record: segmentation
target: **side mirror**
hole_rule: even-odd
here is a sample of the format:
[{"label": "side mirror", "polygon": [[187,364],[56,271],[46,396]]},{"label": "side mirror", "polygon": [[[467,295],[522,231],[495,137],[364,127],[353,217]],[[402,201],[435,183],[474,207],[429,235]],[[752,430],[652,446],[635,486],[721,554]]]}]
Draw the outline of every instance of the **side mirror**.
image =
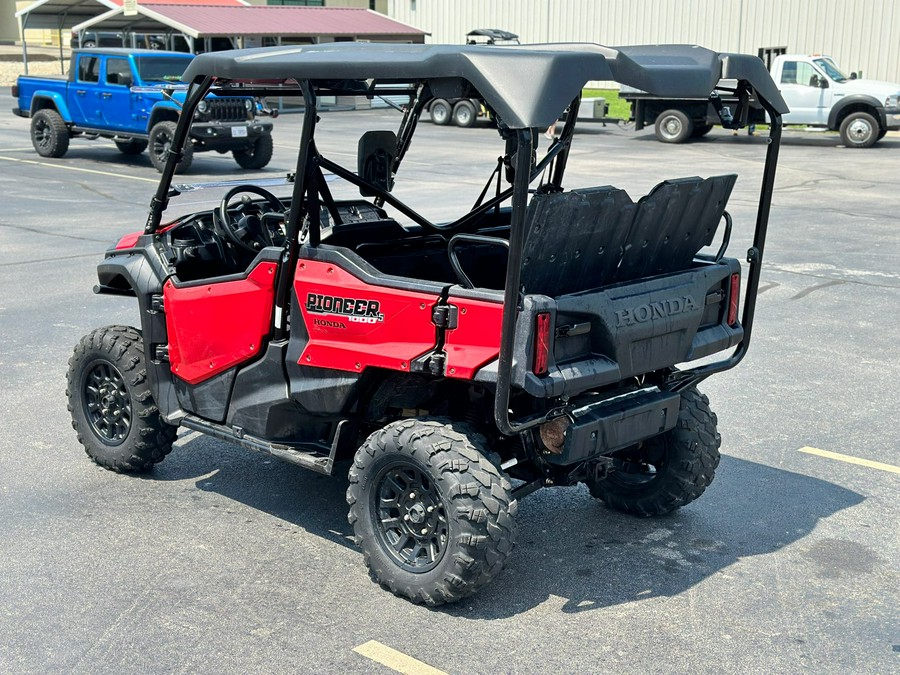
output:
[{"label": "side mirror", "polygon": [[[397,152],[397,137],[393,131],[368,131],[360,138],[358,146],[358,176],[369,184],[386,192],[390,192],[393,186],[392,165]],[[378,196],[374,192],[361,185],[359,193],[363,196]]]},{"label": "side mirror", "polygon": [[818,85],[821,89],[825,89],[829,88],[829,83],[827,78],[823,77],[821,77],[820,79],[819,77]]},{"label": "side mirror", "polygon": [[851,72],[850,77],[851,81],[852,80],[858,79],[858,75],[857,72]]}]

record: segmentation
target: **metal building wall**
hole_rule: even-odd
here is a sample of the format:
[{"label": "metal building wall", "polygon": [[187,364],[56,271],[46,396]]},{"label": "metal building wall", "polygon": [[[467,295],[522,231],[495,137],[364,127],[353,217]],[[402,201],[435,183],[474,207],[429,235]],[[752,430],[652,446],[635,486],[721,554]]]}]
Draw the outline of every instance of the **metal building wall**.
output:
[{"label": "metal building wall", "polygon": [[499,28],[518,33],[522,42],[588,41],[612,46],[664,42],[697,44],[716,50],[756,54],[760,47],[786,47],[790,53],[826,53],[832,55],[845,70],[862,70],[864,77],[900,82],[900,0],[388,0],[388,16],[432,33],[429,42],[460,44],[468,31],[474,28]]}]

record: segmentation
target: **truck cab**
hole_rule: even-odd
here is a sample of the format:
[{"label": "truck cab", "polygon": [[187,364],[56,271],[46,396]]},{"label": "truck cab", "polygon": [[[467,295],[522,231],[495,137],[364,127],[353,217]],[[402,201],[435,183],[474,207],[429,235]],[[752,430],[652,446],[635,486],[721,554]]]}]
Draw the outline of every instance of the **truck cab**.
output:
[{"label": "truck cab", "polygon": [[888,130],[900,128],[900,84],[856,78],[854,74],[846,75],[831,56],[782,55],[775,58],[771,68],[773,77],[791,111],[783,117],[785,124],[799,124],[821,127],[840,131],[843,143],[849,147],[868,147],[884,136]]}]

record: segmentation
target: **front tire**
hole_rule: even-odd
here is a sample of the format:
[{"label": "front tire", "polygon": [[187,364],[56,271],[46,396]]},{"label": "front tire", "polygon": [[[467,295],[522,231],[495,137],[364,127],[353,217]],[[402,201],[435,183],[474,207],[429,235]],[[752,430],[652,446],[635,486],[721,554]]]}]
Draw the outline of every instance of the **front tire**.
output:
[{"label": "front tire", "polygon": [[840,136],[843,144],[849,148],[870,148],[878,140],[879,126],[876,120],[871,114],[863,112],[857,112],[849,115],[843,120],[840,126]]},{"label": "front tire", "polygon": [[65,155],[68,149],[70,139],[68,127],[63,119],[57,111],[52,109],[41,109],[34,114],[31,123],[31,137],[34,149],[41,157],[59,158]]},{"label": "front tire", "polygon": [[708,398],[695,389],[688,389],[682,393],[679,416],[675,427],[668,432],[613,454],[613,470],[604,478],[598,481],[586,481],[592,496],[601,500],[612,509],[644,517],[662,515],[673,511],[698,498],[712,481],[720,459],[719,447],[721,442],[717,429],[717,417],[710,409]]},{"label": "front tire", "polygon": [[171,451],[178,428],[164,422],[154,401],[147,378],[142,336],[138,329],[122,326],[110,326],[95,330],[80,341],[69,361],[66,392],[69,410],[78,440],[95,463],[116,472],[139,472],[147,470],[160,461]]},{"label": "front tire", "polygon": [[476,434],[467,435],[450,423],[412,419],[393,422],[370,436],[358,451],[349,475],[347,498],[350,508],[348,516],[372,579],[399,596],[433,606],[456,601],[476,592],[498,574],[514,545],[517,502],[512,498],[510,481],[487,459],[485,441]]},{"label": "front tire", "polygon": [[233,156],[238,165],[246,169],[263,169],[270,161],[273,154],[273,140],[271,135],[266,134],[257,138],[251,148],[232,151]]},{"label": "front tire", "polygon": [[686,114],[679,110],[675,109],[671,109],[663,112],[657,117],[655,124],[655,133],[659,141],[666,143],[682,143],[692,136],[694,128],[693,122]]},{"label": "front tire", "polygon": [[[158,172],[162,173],[165,167],[168,155],[175,133],[176,125],[175,121],[162,121],[155,124],[149,132],[149,153],[151,162]],[[175,174],[185,173],[191,166],[193,159],[193,147],[188,140],[183,147],[183,157],[176,167]]]}]

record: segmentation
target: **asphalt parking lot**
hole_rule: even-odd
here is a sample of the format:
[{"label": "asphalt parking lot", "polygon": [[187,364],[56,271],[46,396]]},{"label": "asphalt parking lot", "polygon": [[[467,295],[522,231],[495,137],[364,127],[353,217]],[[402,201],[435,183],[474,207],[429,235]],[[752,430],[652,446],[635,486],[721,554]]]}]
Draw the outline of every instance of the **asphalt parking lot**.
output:
[{"label": "asphalt parking lot", "polygon": [[[74,140],[65,158],[45,161],[31,149],[27,120],[0,114],[0,326],[0,408],[4,425],[0,449],[0,672],[142,673],[146,672],[297,673],[508,673],[570,672],[699,673],[884,673],[900,671],[900,393],[900,229],[900,138],[890,135],[871,150],[845,150],[834,135],[788,133],[783,144],[753,340],[747,360],[701,386],[718,415],[723,457],[714,483],[699,500],[669,517],[644,521],[608,511],[583,488],[550,488],[525,498],[519,509],[519,543],[504,572],[476,596],[453,606],[431,610],[394,597],[370,582],[346,521],[345,478],[330,479],[194,433],[181,433],[171,456],[144,477],[116,475],[89,462],[71,428],[64,395],[67,358],[82,335],[101,325],[137,322],[135,302],[90,293],[104,249],[123,234],[141,229],[158,175],[147,158],[120,155],[111,142]],[[736,172],[740,177],[728,207],[736,220],[731,252],[740,259],[750,240],[766,139],[716,130],[701,141],[681,146],[663,146],[649,134],[595,125],[576,136],[567,186],[616,184],[638,197],[663,178]],[[404,169],[417,183],[399,194],[434,219],[460,213],[472,204],[502,148],[493,129],[438,128],[424,122]],[[352,167],[359,133],[386,112],[324,113],[321,147]],[[276,177],[294,169],[300,116],[284,115],[276,120],[274,160],[259,176]],[[247,176],[228,156],[197,154],[188,182]],[[14,101],[4,94],[0,108],[9,111]]]}]

